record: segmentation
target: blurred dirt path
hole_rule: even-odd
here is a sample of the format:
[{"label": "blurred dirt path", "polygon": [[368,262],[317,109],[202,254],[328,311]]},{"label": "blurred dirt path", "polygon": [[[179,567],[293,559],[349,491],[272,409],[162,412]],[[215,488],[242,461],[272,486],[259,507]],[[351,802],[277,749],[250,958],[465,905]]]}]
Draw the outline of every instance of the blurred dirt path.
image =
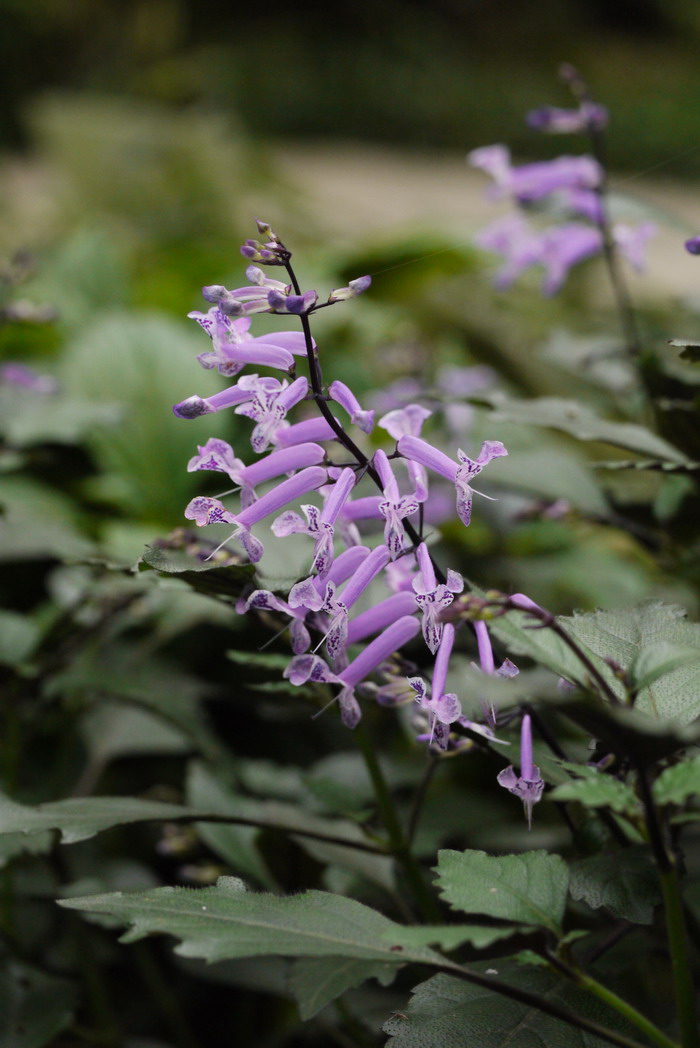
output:
[{"label": "blurred dirt path", "polygon": [[[468,167],[463,154],[445,153],[425,154],[347,142],[317,144],[278,143],[275,148],[277,174],[301,187],[309,201],[317,224],[345,242],[356,243],[374,235],[395,236],[434,232],[453,238],[455,243],[468,242],[476,232],[505,209],[484,198],[489,179]],[[700,296],[700,259],[689,256],[682,247],[686,237],[700,233],[700,191],[690,184],[627,174],[611,177],[612,190],[628,199],[629,222],[650,219],[658,224],[658,234],[649,244],[647,272],[643,275],[630,274],[631,289],[642,297],[667,300],[677,296]]]}]

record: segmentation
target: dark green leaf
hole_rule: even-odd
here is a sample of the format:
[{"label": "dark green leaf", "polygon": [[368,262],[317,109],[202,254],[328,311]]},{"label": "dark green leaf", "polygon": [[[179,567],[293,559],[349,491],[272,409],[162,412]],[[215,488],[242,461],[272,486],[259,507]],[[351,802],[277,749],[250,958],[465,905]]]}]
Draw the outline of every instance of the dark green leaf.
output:
[{"label": "dark green leaf", "polygon": [[611,854],[598,854],[572,863],[570,867],[570,893],[573,899],[584,901],[595,910],[605,906],[617,917],[641,924],[652,924],[654,907],[661,901],[657,874],[645,847],[631,846]]},{"label": "dark green leaf", "polygon": [[148,546],[142,557],[142,563],[164,575],[175,575],[198,592],[211,596],[233,599],[238,598],[255,576],[255,567],[251,564],[228,564],[222,565],[214,558],[210,561],[201,560],[181,550],[174,550],[159,546]]},{"label": "dark green leaf", "polygon": [[438,884],[442,896],[452,907],[470,914],[481,914],[511,922],[546,927],[558,935],[565,907],[568,882],[568,870],[563,858],[540,851],[531,851],[516,855],[490,856],[481,850],[460,852],[445,850],[438,853]]},{"label": "dark green leaf", "polygon": [[604,773],[597,773],[595,777],[577,778],[557,786],[549,795],[550,799],[557,801],[575,801],[589,808],[608,807],[615,811],[633,814],[639,809],[639,802],[633,789],[628,785]]},{"label": "dark green leaf", "polygon": [[[489,989],[469,984],[445,974],[439,974],[416,987],[405,1015],[394,1015],[383,1028],[391,1037],[386,1048],[523,1048],[602,1048],[607,1042],[528,1006],[506,998]],[[542,995],[551,1003],[573,1011],[585,1018],[620,1032],[631,1034],[635,1031],[620,1020],[618,1015],[590,995],[544,970],[518,967],[510,961],[473,964],[473,969],[510,985]]]},{"label": "dark green leaf", "polygon": [[130,894],[115,893],[61,901],[61,905],[91,913],[109,913],[131,926],[121,941],[133,942],[153,932],[171,934],[181,941],[175,952],[188,957],[202,957],[211,961],[262,955],[306,957],[342,957],[360,960],[381,961],[398,965],[411,961],[419,963],[443,963],[439,955],[426,948],[392,950],[391,931],[396,925],[386,917],[352,899],[317,891],[308,891],[290,898],[242,891],[240,881],[224,877],[213,887],[198,890],[168,887]]},{"label": "dark green leaf", "polygon": [[578,401],[547,397],[524,401],[509,399],[501,394],[490,396],[494,420],[552,428],[566,433],[580,440],[608,443],[641,454],[675,462],[684,462],[688,459],[683,453],[649,430],[637,424],[609,421],[596,416],[592,410]]},{"label": "dark green leaf", "polygon": [[689,797],[700,793],[700,755],[665,769],[654,783],[653,791],[656,802],[661,805],[672,804],[683,804]]},{"label": "dark green leaf", "polygon": [[15,961],[4,961],[0,975],[0,1044],[5,1048],[40,1048],[51,1043],[71,1022],[76,1001],[76,994],[74,986],[65,980],[47,975],[37,969]]},{"label": "dark green leaf", "polygon": [[301,1018],[307,1021],[324,1008],[328,1003],[347,991],[360,985],[371,978],[375,978],[384,986],[390,985],[396,975],[396,965],[390,963],[350,959],[342,957],[330,958],[305,958],[294,961],[289,980],[289,988],[297,1001]]}]

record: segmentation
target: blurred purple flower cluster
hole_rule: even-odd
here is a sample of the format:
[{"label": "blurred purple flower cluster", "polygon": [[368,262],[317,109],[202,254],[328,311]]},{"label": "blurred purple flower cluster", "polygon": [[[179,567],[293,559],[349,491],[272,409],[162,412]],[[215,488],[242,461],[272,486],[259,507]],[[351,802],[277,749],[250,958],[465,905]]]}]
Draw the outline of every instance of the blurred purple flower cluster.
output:
[{"label": "blurred purple flower cluster", "polygon": [[[493,281],[500,291],[509,288],[525,270],[535,266],[543,269],[542,293],[549,297],[560,290],[573,266],[606,250],[618,251],[636,271],[643,270],[646,243],[656,230],[652,222],[635,225],[608,221],[605,194],[605,173],[598,160],[591,156],[561,156],[552,160],[513,166],[508,148],[502,144],[474,149],[468,156],[469,163],[491,176],[493,183],[488,195],[493,199],[510,198],[519,210],[496,219],[476,236],[476,244],[502,257],[503,263]],[[604,107],[584,101],[578,109],[569,110],[543,107],[528,114],[527,123],[535,130],[551,133],[587,133],[599,137],[608,123]],[[553,204],[566,218],[563,222],[542,226],[533,224],[524,214],[540,209]]]}]

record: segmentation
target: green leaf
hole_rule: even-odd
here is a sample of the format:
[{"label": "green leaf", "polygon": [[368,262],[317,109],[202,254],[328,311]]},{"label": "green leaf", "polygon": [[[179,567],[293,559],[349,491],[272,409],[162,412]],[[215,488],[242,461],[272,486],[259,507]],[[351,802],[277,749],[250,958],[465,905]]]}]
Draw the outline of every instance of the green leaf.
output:
[{"label": "green leaf", "polygon": [[549,445],[538,445],[509,453],[508,457],[499,460],[497,475],[493,478],[501,486],[527,492],[545,500],[564,499],[577,509],[588,514],[606,514],[609,508],[607,501],[589,466],[574,453]]},{"label": "green leaf", "polygon": [[634,660],[630,668],[630,679],[634,688],[640,691],[651,686],[663,677],[677,669],[690,666],[694,663],[700,662],[700,630],[699,633],[699,647],[682,646],[664,641],[643,646]]},{"label": "green leaf", "polygon": [[213,887],[195,890],[175,887],[166,887],[132,894],[114,893],[60,901],[62,906],[92,913],[109,913],[131,926],[121,941],[133,942],[153,932],[166,933],[181,940],[175,952],[187,957],[202,957],[211,961],[263,955],[303,957],[336,957],[387,962],[398,965],[411,961],[419,963],[444,963],[442,958],[427,948],[391,949],[390,933],[397,925],[379,913],[350,898],[313,890],[289,898],[241,891],[239,881],[224,877]]},{"label": "green leaf", "polygon": [[190,813],[197,816],[200,812],[177,805],[125,797],[103,797],[73,798],[32,807],[17,803],[0,793],[0,835],[20,833],[29,834],[41,833],[47,830],[60,830],[62,843],[68,844],[83,840],[111,827],[140,821],[165,821]]},{"label": "green leaf", "polygon": [[442,896],[452,907],[470,914],[481,914],[513,922],[545,927],[558,934],[565,907],[568,883],[568,868],[561,857],[541,851],[495,857],[480,851],[458,852],[444,849],[438,853],[438,882]]},{"label": "green leaf", "polygon": [[[487,988],[467,983],[445,974],[439,974],[416,987],[405,1014],[396,1014],[382,1027],[391,1038],[386,1048],[525,1048],[603,1048],[608,1042],[566,1024],[531,1007],[509,999]],[[634,1030],[597,999],[547,971],[496,960],[470,965],[475,971],[492,976],[494,980],[541,995],[549,1002],[618,1031],[633,1034]]]},{"label": "green leaf", "polygon": [[645,847],[631,846],[611,854],[594,855],[572,863],[570,867],[570,893],[573,899],[586,902],[593,909],[605,907],[618,917],[640,924],[652,924],[654,908],[661,900],[657,874]]},{"label": "green leaf", "polygon": [[0,1044],[5,1048],[40,1048],[51,1043],[72,1021],[76,1000],[75,986],[65,980],[47,975],[37,969],[14,961],[3,963],[0,975]]},{"label": "green leaf", "polygon": [[700,793],[700,755],[665,769],[654,783],[653,792],[656,802],[661,805],[672,804],[682,804],[689,797]]},{"label": "green leaf", "polygon": [[529,400],[510,400],[500,394],[487,398],[493,409],[492,420],[551,428],[568,434],[580,440],[606,443],[642,454],[674,462],[684,462],[688,459],[682,452],[646,428],[635,424],[609,421],[598,417],[589,407],[577,401],[546,397]]},{"label": "green leaf", "polygon": [[593,697],[574,693],[570,695],[564,695],[552,703],[561,712],[600,741],[601,745],[610,751],[646,765],[700,742],[700,725],[683,726],[676,721],[660,720],[629,706],[613,706]]},{"label": "green leaf", "polygon": [[41,443],[77,444],[98,426],[114,426],[119,422],[122,411],[115,405],[93,403],[89,401],[66,397],[60,394],[50,395],[33,394],[17,391],[8,387],[0,388],[0,429],[9,444],[18,449]]},{"label": "green leaf", "polygon": [[195,391],[201,396],[209,396],[219,388],[218,375],[196,368],[195,355],[202,351],[201,333],[196,327],[160,314],[122,310],[107,314],[103,312],[86,324],[64,350],[62,360],[64,384],[76,395],[97,403],[116,402],[125,409],[123,426],[95,428],[89,439],[90,448],[103,474],[119,477],[118,499],[123,508],[143,520],[154,522],[182,521],[183,508],[201,485],[201,479],[185,470],[188,457],[210,428],[208,421],[184,421],[175,417],[169,407]]},{"label": "green leaf", "polygon": [[311,1018],[324,1008],[327,1004],[348,990],[357,987],[371,978],[376,978],[385,987],[393,981],[397,970],[395,964],[362,960],[354,960],[342,957],[325,958],[301,958],[294,962],[289,980],[289,988],[293,994],[299,1007],[300,1017],[305,1021]]},{"label": "green leaf", "polygon": [[[643,679],[647,673],[652,683],[641,688],[635,704],[636,709],[661,719],[675,719],[681,724],[689,724],[700,715],[700,625],[687,622],[685,608],[654,601],[619,611],[598,611],[559,620],[570,633],[599,659],[610,657],[627,670],[635,668],[634,672]],[[669,670],[675,656],[679,655],[678,649],[683,649],[683,664]],[[690,661],[689,649],[696,649],[699,659]],[[654,675],[657,668],[664,671],[661,677]]]},{"label": "green leaf", "polygon": [[145,657],[141,645],[115,641],[108,646],[90,647],[73,660],[69,668],[52,679],[46,694],[76,697],[86,703],[113,701],[136,706],[155,714],[180,735],[189,740],[192,746],[213,761],[221,760],[224,753],[222,746],[204,719],[198,700],[204,697],[205,685],[171,663],[154,655]]},{"label": "green leaf", "polygon": [[4,609],[0,609],[0,663],[5,665],[14,666],[20,665],[32,650],[39,636],[39,629],[34,620],[25,615]]},{"label": "green leaf", "polygon": [[[200,838],[236,872],[271,890],[275,890],[277,885],[256,845],[256,841],[261,831],[254,827],[208,823],[197,823],[197,831]],[[240,812],[240,799],[225,787],[199,763],[193,762],[189,765],[187,781],[187,799],[192,806],[201,810],[228,815]]]},{"label": "green leaf", "polygon": [[549,795],[550,799],[556,801],[575,801],[589,808],[608,807],[617,812],[634,813],[639,809],[639,802],[633,788],[605,773],[598,773],[591,777],[573,779],[556,787]]},{"label": "green leaf", "polygon": [[192,556],[183,550],[175,550],[160,546],[148,546],[141,557],[142,564],[166,576],[174,575],[190,586],[196,591],[209,596],[237,599],[255,576],[255,567],[251,564],[230,564],[222,565],[214,560],[204,561]]},{"label": "green leaf", "polygon": [[397,931],[392,931],[392,941],[408,947],[435,945],[449,952],[466,943],[478,949],[484,949],[501,940],[517,935],[528,934],[533,930],[530,926],[517,925],[503,926],[470,924],[460,925],[424,925],[407,927]]},{"label": "green leaf", "polygon": [[71,500],[57,490],[26,477],[3,477],[0,507],[2,514],[2,541],[0,545],[0,560],[5,561],[32,559],[64,559],[89,557],[94,551],[93,543],[80,533],[78,516]]}]

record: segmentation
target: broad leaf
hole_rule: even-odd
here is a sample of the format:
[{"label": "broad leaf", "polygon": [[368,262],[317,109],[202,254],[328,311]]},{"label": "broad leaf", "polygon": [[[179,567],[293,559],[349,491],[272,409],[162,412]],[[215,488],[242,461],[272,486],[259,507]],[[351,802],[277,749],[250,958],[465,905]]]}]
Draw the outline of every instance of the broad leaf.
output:
[{"label": "broad leaf", "polygon": [[684,646],[663,641],[646,645],[641,648],[630,668],[630,676],[632,685],[639,691],[654,684],[663,677],[677,669],[691,666],[695,663],[700,663],[700,629],[698,647]]},{"label": "broad leaf", "polygon": [[653,785],[654,798],[658,804],[681,804],[691,796],[700,794],[700,755],[689,760],[683,761],[664,770]]},{"label": "broad leaf", "polygon": [[[599,611],[560,620],[569,632],[600,658],[610,657],[626,669],[636,667],[637,676],[649,675],[653,683],[642,688],[636,700],[636,708],[660,719],[673,718],[682,724],[688,724],[700,715],[700,625],[686,621],[684,608],[658,602],[649,603],[620,611]],[[662,677],[654,677],[654,665],[668,666],[671,649],[697,650],[698,659],[664,672]],[[648,657],[643,653],[654,648]]]},{"label": "broad leaf", "polygon": [[[525,1005],[509,999],[486,988],[469,984],[448,975],[440,974],[415,987],[406,1014],[395,1014],[384,1026],[384,1031],[391,1036],[386,1048],[546,1048],[603,1048],[608,1042]],[[512,963],[495,961],[472,965],[473,969],[508,984],[543,996],[550,1002],[614,1030],[631,1034],[635,1031],[621,1021],[618,1016],[595,998],[548,972],[539,969],[515,967]]]},{"label": "broad leaf", "polygon": [[444,849],[438,853],[438,884],[442,896],[452,907],[470,914],[481,914],[511,922],[546,927],[558,935],[565,907],[568,883],[568,868],[561,857],[541,851],[495,857],[481,851],[458,852]]},{"label": "broad leaf", "polygon": [[615,811],[633,813],[639,809],[639,802],[633,788],[607,774],[598,773],[591,777],[573,779],[556,787],[549,795],[550,799],[556,801],[576,801],[589,808],[608,807]]},{"label": "broad leaf", "polygon": [[15,961],[3,963],[0,975],[0,1044],[5,1048],[39,1048],[54,1043],[55,1039],[71,1022],[76,1001],[76,992],[71,983]]},{"label": "broad leaf", "polygon": [[0,793],[0,835],[21,833],[34,834],[50,830],[60,830],[62,843],[69,844],[83,840],[111,827],[140,821],[165,821],[186,815],[209,814],[177,805],[126,797],[101,797],[73,798],[32,807],[17,803]]},{"label": "broad leaf", "polygon": [[445,963],[440,956],[425,947],[392,949],[391,932],[396,924],[377,912],[351,899],[317,891],[308,891],[290,898],[242,891],[238,880],[224,877],[213,887],[196,890],[170,887],[130,894],[114,893],[61,901],[61,905],[91,913],[109,913],[131,927],[121,939],[125,942],[134,942],[153,932],[170,934],[181,940],[175,952],[188,957],[202,957],[211,961],[262,955],[305,957],[340,957],[400,964],[411,961],[419,963]]},{"label": "broad leaf", "polygon": [[308,958],[304,957],[294,962],[289,980],[289,988],[297,1001],[301,1018],[306,1021],[315,1015],[331,1001],[347,991],[360,985],[371,978],[376,978],[384,986],[390,985],[396,974],[396,964],[392,963],[348,959],[343,957],[329,958]]},{"label": "broad leaf", "polygon": [[500,394],[488,398],[493,408],[492,418],[496,421],[532,425],[551,428],[568,434],[580,440],[606,443],[642,454],[674,462],[685,462],[687,457],[682,452],[646,428],[636,424],[610,421],[600,418],[587,406],[577,401],[546,397],[529,400],[510,400]]},{"label": "broad leaf", "polygon": [[610,854],[598,854],[572,863],[570,867],[570,893],[573,899],[584,901],[595,910],[605,906],[617,917],[641,924],[652,924],[654,907],[661,901],[658,878],[646,848],[631,846]]},{"label": "broad leaf", "polygon": [[517,935],[527,934],[533,930],[530,926],[513,925],[507,926],[468,924],[470,925],[420,925],[403,928],[392,932],[392,941],[408,947],[433,945],[449,951],[467,943],[477,949],[484,949],[501,940]]},{"label": "broad leaf", "polygon": [[[254,565],[235,563],[222,564],[214,558],[210,561],[199,559],[184,551],[170,549],[154,545],[146,548],[141,559],[143,565],[165,575],[175,575],[190,586],[196,591],[206,595],[233,600],[240,596],[245,586],[251,582],[255,573]],[[231,558],[227,554],[225,559]]]},{"label": "broad leaf", "polygon": [[98,426],[114,426],[120,419],[121,411],[114,405],[93,403],[87,400],[68,398],[59,394],[49,396],[13,390],[9,387],[0,388],[0,429],[11,446],[20,448],[46,442],[66,444],[78,443]]}]

